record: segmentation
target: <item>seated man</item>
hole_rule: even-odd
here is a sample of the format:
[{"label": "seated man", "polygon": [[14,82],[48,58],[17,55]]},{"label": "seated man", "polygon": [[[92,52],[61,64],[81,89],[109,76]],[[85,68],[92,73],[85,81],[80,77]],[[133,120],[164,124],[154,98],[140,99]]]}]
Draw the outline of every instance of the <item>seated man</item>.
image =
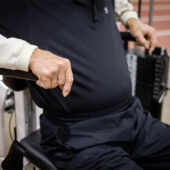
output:
[{"label": "seated man", "polygon": [[[121,40],[114,17],[114,3],[110,0],[72,0],[52,1],[41,0],[37,1],[33,0],[23,2],[15,0],[17,3],[6,1],[1,2],[0,11],[0,30],[1,34],[7,37],[15,37],[20,39],[1,37],[0,52],[1,50],[1,67],[26,71],[31,70],[38,78],[37,82],[27,82],[31,93],[34,100],[39,107],[43,108],[43,113],[40,118],[42,142],[42,146],[53,162],[58,169],[70,169],[74,170],[85,169],[102,169],[128,170],[137,169],[170,169],[170,127],[151,117],[149,113],[145,112],[139,100],[131,96],[131,84],[124,51]],[[116,0],[116,12],[122,18],[124,23],[128,26],[132,34],[138,41],[152,52],[156,43],[155,33],[153,28],[140,22],[132,13],[122,10],[127,1]],[[29,43],[38,45],[37,46],[31,45]],[[148,39],[144,39],[145,35]]]}]

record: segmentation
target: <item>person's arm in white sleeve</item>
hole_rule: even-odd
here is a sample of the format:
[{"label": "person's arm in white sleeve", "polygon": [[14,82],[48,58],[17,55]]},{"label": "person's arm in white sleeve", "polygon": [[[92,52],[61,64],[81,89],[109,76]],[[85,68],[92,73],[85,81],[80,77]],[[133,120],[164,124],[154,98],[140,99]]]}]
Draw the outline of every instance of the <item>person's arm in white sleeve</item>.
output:
[{"label": "person's arm in white sleeve", "polygon": [[28,71],[28,70],[30,59],[34,50],[38,47],[37,46],[29,44],[29,43],[23,40],[15,38],[7,38],[1,35],[0,36],[0,68],[4,68],[13,70],[17,70]]},{"label": "person's arm in white sleeve", "polygon": [[155,47],[157,43],[156,31],[155,30],[153,27],[146,24],[140,21],[135,11],[133,11],[133,5],[128,2],[128,0],[115,0],[115,12],[121,21],[128,29],[131,34],[136,40],[139,45],[143,46],[148,49],[149,49],[149,54],[151,54],[155,48]]},{"label": "person's arm in white sleeve", "polygon": [[125,25],[126,25],[126,24],[128,20],[128,19],[133,18],[138,19],[137,13],[134,11],[133,10],[133,6],[132,4],[127,1],[129,0],[115,0],[115,12],[119,20]]}]

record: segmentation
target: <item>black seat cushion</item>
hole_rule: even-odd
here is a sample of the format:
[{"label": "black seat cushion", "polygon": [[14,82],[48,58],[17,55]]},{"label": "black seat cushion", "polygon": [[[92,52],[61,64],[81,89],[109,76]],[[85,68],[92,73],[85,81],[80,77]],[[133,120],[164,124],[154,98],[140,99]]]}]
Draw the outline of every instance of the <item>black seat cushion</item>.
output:
[{"label": "black seat cushion", "polygon": [[25,154],[23,155],[27,158],[34,164],[38,167],[44,170],[56,170],[56,168],[51,161],[50,161],[48,157],[43,150],[40,145],[40,139],[41,139],[40,135],[40,131],[38,130],[33,132],[32,133],[23,139],[22,139],[21,143],[25,149]]}]

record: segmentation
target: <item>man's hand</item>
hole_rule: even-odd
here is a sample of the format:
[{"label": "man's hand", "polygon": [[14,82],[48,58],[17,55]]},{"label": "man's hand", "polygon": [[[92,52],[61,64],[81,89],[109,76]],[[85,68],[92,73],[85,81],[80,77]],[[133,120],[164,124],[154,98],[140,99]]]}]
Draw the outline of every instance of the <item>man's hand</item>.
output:
[{"label": "man's hand", "polygon": [[157,43],[157,41],[156,32],[154,28],[148,25],[141,22],[140,20],[132,18],[133,19],[129,19],[126,24],[128,27],[130,32],[134,38],[136,38],[138,44],[143,46],[148,49],[149,49],[149,54],[151,54],[155,48],[155,47]]},{"label": "man's hand", "polygon": [[43,50],[36,48],[38,49],[35,49],[32,55],[30,60],[29,67],[34,74],[38,77],[37,84],[38,85],[43,88],[46,89],[54,88],[58,86],[62,89],[62,93],[65,98],[69,93],[71,90],[72,85],[73,81],[73,75],[70,62],[68,59],[57,56],[48,51]]}]

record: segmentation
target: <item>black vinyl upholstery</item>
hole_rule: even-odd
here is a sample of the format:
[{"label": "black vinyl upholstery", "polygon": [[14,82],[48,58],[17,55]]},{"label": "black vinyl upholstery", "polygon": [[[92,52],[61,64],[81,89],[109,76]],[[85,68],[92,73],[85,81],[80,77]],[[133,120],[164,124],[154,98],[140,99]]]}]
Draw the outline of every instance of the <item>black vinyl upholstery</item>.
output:
[{"label": "black vinyl upholstery", "polygon": [[25,149],[25,151],[24,156],[29,159],[32,163],[41,169],[46,170],[56,170],[56,168],[53,164],[49,159],[48,157],[43,150],[40,145],[40,139],[41,139],[40,135],[40,131],[38,130],[33,132],[32,133],[23,139],[22,138],[21,144]]},{"label": "black vinyl upholstery", "polygon": [[6,86],[15,91],[19,91],[23,90],[27,88],[27,84],[26,81],[27,80],[14,78],[3,76],[3,82]]}]

